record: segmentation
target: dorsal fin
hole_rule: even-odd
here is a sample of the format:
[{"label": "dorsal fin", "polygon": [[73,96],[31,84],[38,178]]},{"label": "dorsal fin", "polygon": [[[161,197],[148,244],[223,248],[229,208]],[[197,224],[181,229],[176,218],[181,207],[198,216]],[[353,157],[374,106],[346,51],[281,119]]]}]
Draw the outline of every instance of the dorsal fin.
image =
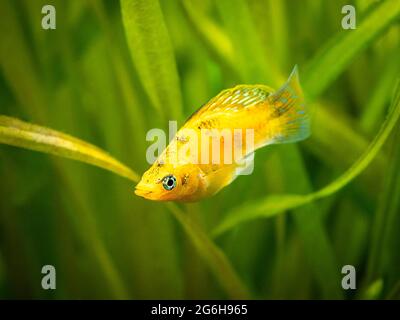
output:
[{"label": "dorsal fin", "polygon": [[259,103],[264,102],[274,89],[265,86],[257,85],[238,85],[233,88],[222,91],[219,95],[212,99],[209,103],[209,110],[223,110],[226,108],[231,108],[237,106],[245,108]]},{"label": "dorsal fin", "polygon": [[215,113],[218,112],[236,112],[244,108],[249,108],[267,100],[268,96],[274,91],[270,87],[262,85],[239,85],[232,88],[224,90],[219,94],[191,115],[187,121],[186,124],[209,112]]}]

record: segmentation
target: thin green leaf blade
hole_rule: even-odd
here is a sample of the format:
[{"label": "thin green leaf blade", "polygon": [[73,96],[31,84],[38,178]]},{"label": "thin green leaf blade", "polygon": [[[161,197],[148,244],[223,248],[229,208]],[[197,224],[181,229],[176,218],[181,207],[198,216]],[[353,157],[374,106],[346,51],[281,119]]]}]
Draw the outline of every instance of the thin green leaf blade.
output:
[{"label": "thin green leaf blade", "polygon": [[235,63],[233,45],[226,33],[198,8],[193,0],[183,0],[182,5],[185,13],[188,20],[200,39],[213,54],[219,59],[222,64],[229,64],[227,65],[234,68],[236,67]]},{"label": "thin green leaf blade", "polygon": [[180,222],[184,229],[191,239],[194,245],[213,271],[221,285],[232,299],[248,299],[250,295],[248,290],[237,275],[229,261],[226,257],[222,250],[217,247],[199,227],[199,226],[192,221],[188,215],[183,212],[173,203],[168,203],[168,208],[179,222]]},{"label": "thin green leaf blade", "polygon": [[0,143],[6,144],[42,152],[76,160],[96,166],[115,173],[121,176],[129,179],[133,181],[138,181],[139,177],[136,173],[120,162],[112,157],[104,151],[97,147],[81,140],[60,132],[44,127],[28,123],[15,118],[0,115]]},{"label": "thin green leaf blade", "polygon": [[355,55],[366,47],[392,24],[400,15],[400,2],[397,0],[386,0],[363,21],[359,24],[355,30],[343,30],[335,37],[310,61],[304,74],[303,83],[303,87],[309,98],[311,100],[317,97],[329,86],[351,61]]},{"label": "thin green leaf blade", "polygon": [[240,224],[241,223],[262,217],[266,218],[271,217],[290,208],[294,208],[305,203],[304,197],[300,195],[288,194],[284,194],[282,195],[272,195],[260,201],[247,203],[238,208],[235,208],[233,211],[229,212],[219,225],[213,230],[213,235],[217,236]]},{"label": "thin green leaf blade", "polygon": [[264,51],[262,43],[259,37],[247,2],[242,0],[233,1],[221,0],[216,2],[217,9],[225,25],[232,42],[234,48],[238,48],[243,47],[243,50],[234,50],[236,64],[237,62],[241,78],[246,82],[267,82],[271,85],[275,79],[271,73],[271,69],[263,56],[255,55],[254,52],[262,52]]},{"label": "thin green leaf blade", "polygon": [[127,39],[133,62],[138,72],[144,87],[153,104],[160,113],[164,115],[171,115],[176,119],[180,119],[182,114],[182,101],[176,64],[172,46],[170,40],[167,29],[164,22],[160,6],[157,0],[121,0],[121,4],[122,16]]},{"label": "thin green leaf blade", "polygon": [[400,146],[397,141],[400,137],[400,126],[397,126],[395,133],[393,135],[392,144],[392,148],[385,177],[385,182],[382,189],[380,199],[373,222],[371,233],[371,238],[369,254],[367,265],[366,284],[370,285],[370,283],[386,274],[385,287],[395,286],[398,280],[398,269],[397,267],[400,256],[398,252],[398,240],[399,238],[398,227],[400,219],[400,198],[396,195],[400,195]]}]

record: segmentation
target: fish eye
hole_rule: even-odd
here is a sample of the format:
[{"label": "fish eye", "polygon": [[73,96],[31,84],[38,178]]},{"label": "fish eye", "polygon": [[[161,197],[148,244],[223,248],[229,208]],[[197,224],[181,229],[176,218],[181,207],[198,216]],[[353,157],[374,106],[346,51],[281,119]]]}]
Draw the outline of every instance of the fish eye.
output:
[{"label": "fish eye", "polygon": [[165,190],[169,191],[176,187],[176,180],[175,176],[172,175],[168,175],[164,177],[162,181],[162,184]]}]

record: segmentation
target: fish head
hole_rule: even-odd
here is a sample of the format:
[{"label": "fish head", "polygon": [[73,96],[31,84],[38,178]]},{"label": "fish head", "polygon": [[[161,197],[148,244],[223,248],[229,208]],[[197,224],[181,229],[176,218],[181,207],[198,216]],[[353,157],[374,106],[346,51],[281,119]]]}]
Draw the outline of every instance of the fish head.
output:
[{"label": "fish head", "polygon": [[199,167],[195,165],[191,164],[175,165],[154,163],[151,168],[144,173],[140,181],[136,186],[135,190],[135,194],[149,200],[160,201],[195,201],[204,189],[205,187],[205,180]]}]

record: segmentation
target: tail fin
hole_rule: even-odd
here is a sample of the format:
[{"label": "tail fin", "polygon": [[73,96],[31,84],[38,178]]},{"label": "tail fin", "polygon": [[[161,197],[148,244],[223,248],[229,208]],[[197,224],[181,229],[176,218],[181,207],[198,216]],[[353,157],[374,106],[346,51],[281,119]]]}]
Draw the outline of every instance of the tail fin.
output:
[{"label": "tail fin", "polygon": [[296,64],[286,83],[279,89],[268,97],[270,104],[273,108],[272,115],[278,122],[277,128],[279,128],[274,139],[274,143],[290,143],[306,139],[310,134],[310,119],[305,105],[303,93],[299,81],[297,66]]}]

